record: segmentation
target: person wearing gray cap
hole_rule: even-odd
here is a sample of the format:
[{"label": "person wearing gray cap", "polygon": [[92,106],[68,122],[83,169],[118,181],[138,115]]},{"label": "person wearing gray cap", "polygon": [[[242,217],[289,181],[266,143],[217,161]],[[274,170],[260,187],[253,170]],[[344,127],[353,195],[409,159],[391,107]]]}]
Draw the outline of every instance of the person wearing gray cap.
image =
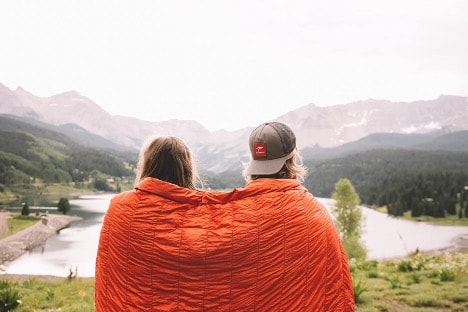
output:
[{"label": "person wearing gray cap", "polygon": [[246,168],[244,174],[249,180],[261,177],[292,178],[296,178],[303,180],[307,171],[302,164],[302,159],[297,150],[296,145],[296,138],[294,133],[287,125],[277,122],[269,122],[261,125],[252,131],[249,138],[249,143],[252,159]]},{"label": "person wearing gray cap", "polygon": [[[260,224],[257,237],[270,237],[259,245],[263,248],[270,248],[276,256],[263,265],[273,272],[282,272],[282,274],[271,274],[271,283],[283,293],[290,292],[287,307],[294,307],[293,311],[354,311],[354,293],[347,256],[331,217],[324,206],[301,184],[307,171],[296,146],[296,136],[288,125],[278,122],[268,122],[262,124],[253,130],[249,138],[251,157],[243,172],[247,182],[242,191],[249,194],[250,199],[249,204],[243,206],[244,210],[259,210],[256,221]],[[271,224],[263,227],[263,222]],[[272,288],[271,292],[278,291]]]}]

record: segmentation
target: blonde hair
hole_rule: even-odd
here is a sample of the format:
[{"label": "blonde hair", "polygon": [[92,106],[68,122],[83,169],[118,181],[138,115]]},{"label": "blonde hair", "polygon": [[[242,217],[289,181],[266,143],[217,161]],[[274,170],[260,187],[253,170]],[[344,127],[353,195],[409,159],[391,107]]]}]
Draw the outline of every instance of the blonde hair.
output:
[{"label": "blonde hair", "polygon": [[137,168],[137,172],[135,186],[142,180],[147,177],[152,177],[174,184],[191,189],[195,189],[197,181],[200,181],[196,169],[195,163],[193,159],[189,148],[185,142],[177,137],[168,136],[164,137],[149,138],[143,146],[140,152]]},{"label": "blonde hair", "polygon": [[303,160],[296,147],[291,153],[291,157],[286,160],[285,163],[279,172],[269,175],[246,175],[245,173],[248,166],[245,166],[243,173],[244,177],[247,182],[261,178],[289,179],[296,179],[303,183],[307,173],[307,168],[303,164]]}]

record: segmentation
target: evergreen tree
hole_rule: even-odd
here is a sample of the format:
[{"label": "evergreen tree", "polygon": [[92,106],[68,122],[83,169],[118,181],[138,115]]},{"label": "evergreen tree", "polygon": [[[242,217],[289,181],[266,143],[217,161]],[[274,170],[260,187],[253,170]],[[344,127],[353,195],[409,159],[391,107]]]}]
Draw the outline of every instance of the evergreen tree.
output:
[{"label": "evergreen tree", "polygon": [[468,203],[466,200],[464,203],[464,214],[465,218],[468,218]]},{"label": "evergreen tree", "polygon": [[423,206],[420,199],[415,197],[415,198],[412,199],[411,204],[412,202],[411,216],[414,217],[420,217],[423,213]]},{"label": "evergreen tree", "polygon": [[360,203],[360,198],[349,179],[340,179],[335,186],[335,190],[332,197],[335,201],[334,209],[333,210],[335,217],[335,221],[336,227],[342,239],[348,258],[366,258],[366,252],[365,248],[361,242],[361,223],[362,215],[361,210],[358,206]]},{"label": "evergreen tree", "polygon": [[69,202],[67,198],[60,198],[59,203],[58,201],[57,209],[58,211],[64,213],[62,214],[67,214],[69,211],[71,207]]},{"label": "evergreen tree", "polygon": [[25,202],[22,207],[21,215],[26,216],[28,216],[30,213],[29,206],[27,202]]}]

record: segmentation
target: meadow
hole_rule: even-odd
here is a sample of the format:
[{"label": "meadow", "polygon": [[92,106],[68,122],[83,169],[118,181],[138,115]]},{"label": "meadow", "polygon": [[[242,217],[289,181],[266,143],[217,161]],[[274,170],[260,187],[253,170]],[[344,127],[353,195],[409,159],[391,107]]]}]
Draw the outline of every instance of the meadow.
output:
[{"label": "meadow", "polygon": [[[378,261],[368,260],[350,262],[350,268],[352,273],[354,286],[357,312],[363,312],[386,311],[390,312],[413,311],[468,311],[468,252],[457,252],[456,253],[416,254],[404,258]],[[44,311],[81,312],[94,310],[94,278],[81,278],[70,272],[70,276],[62,277],[31,276],[17,275],[6,275],[0,278],[0,302],[21,300],[15,311]]]}]

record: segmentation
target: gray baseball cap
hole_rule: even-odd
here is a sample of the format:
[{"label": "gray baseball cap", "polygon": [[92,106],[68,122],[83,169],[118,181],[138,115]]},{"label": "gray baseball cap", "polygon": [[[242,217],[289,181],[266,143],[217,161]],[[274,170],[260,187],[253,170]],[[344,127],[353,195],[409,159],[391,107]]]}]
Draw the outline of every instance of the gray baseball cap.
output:
[{"label": "gray baseball cap", "polygon": [[262,124],[252,131],[249,138],[249,143],[252,159],[245,171],[246,175],[268,175],[278,173],[284,165],[285,161],[291,157],[291,153],[296,149],[296,137],[292,130],[285,124],[278,122],[268,122]]}]

